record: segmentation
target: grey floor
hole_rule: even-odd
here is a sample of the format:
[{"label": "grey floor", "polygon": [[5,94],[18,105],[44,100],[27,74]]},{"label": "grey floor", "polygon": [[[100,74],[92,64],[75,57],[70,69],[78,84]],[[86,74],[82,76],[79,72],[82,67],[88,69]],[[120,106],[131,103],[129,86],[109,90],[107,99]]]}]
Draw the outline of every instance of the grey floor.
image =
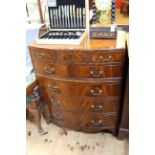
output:
[{"label": "grey floor", "polygon": [[26,145],[27,143],[26,150],[26,155],[91,155],[129,155],[128,150],[129,148],[128,143],[128,139],[121,140],[117,140],[115,137],[110,134],[105,133],[105,134],[101,133],[93,134],[87,134],[68,130],[66,135],[64,131],[61,128],[54,125],[53,124],[47,125],[43,119],[42,120],[42,124],[44,129],[48,131],[48,134],[40,136],[37,131],[37,129],[35,125],[29,121],[25,122],[27,123],[27,136]]}]

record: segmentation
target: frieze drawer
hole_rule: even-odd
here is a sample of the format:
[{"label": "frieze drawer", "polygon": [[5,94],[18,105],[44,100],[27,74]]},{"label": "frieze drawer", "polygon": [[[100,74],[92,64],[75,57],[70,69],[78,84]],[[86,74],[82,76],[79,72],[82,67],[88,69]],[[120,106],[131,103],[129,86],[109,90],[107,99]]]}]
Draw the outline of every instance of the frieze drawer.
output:
[{"label": "frieze drawer", "polygon": [[51,50],[44,49],[40,49],[34,50],[32,47],[31,53],[32,59],[46,60],[51,61],[49,60],[55,61],[56,60],[56,56],[55,51]]},{"label": "frieze drawer", "polygon": [[73,63],[82,63],[86,62],[86,53],[83,51],[76,50],[73,50],[69,51],[60,51],[56,53],[57,57],[57,62],[63,62],[68,63],[66,62]]},{"label": "frieze drawer", "polygon": [[88,58],[88,62],[93,63],[110,63],[115,62],[115,63],[119,62],[123,62],[124,61],[124,57],[125,53],[124,48],[123,50],[119,50],[113,51],[114,50],[104,51],[99,51],[95,50],[97,51],[94,50],[93,52],[89,51],[91,52],[88,52],[87,56]]}]

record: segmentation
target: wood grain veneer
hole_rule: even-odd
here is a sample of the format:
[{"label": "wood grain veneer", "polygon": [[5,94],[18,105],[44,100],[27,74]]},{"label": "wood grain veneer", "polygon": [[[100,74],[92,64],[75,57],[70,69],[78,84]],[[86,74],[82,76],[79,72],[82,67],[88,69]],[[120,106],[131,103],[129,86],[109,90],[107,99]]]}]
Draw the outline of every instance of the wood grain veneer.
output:
[{"label": "wood grain veneer", "polygon": [[124,73],[125,53],[125,43],[124,32],[120,33],[120,31],[117,39],[108,39],[100,40],[94,39],[90,40],[88,39],[82,44],[78,46],[58,45],[38,45],[35,40],[29,45],[32,61],[37,78],[41,91],[41,97],[46,104],[49,109],[48,118],[50,113],[52,122],[64,128],[74,129],[74,130],[86,132],[97,132],[106,130],[111,131],[115,136],[118,129],[118,124],[120,117],[120,108],[122,105],[122,98]]}]

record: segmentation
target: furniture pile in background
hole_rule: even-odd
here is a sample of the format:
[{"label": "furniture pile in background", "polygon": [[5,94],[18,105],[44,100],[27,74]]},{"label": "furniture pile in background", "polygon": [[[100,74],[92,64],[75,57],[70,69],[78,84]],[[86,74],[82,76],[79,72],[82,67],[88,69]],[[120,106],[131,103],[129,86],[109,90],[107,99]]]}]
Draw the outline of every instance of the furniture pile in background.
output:
[{"label": "furniture pile in background", "polygon": [[129,0],[121,0],[121,4],[120,11],[123,15],[129,15]]}]

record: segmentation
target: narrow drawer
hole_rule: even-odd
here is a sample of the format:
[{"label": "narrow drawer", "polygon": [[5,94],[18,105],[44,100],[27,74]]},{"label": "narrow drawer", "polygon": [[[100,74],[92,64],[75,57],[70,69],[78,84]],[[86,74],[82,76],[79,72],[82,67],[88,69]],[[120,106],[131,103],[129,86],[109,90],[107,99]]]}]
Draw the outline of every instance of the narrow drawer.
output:
[{"label": "narrow drawer", "polygon": [[56,122],[60,125],[65,126],[67,128],[75,128],[79,127],[88,128],[102,128],[115,127],[117,124],[118,119],[118,115],[112,114],[103,115],[97,114],[80,114],[71,112],[57,111],[53,110],[52,112],[52,116],[55,122]]},{"label": "narrow drawer", "polygon": [[88,61],[91,63],[101,63],[116,62],[123,62],[124,60],[125,50],[117,50],[113,51],[113,50],[106,51],[102,50],[104,51],[98,51],[88,52]]},{"label": "narrow drawer", "polygon": [[76,97],[68,97],[60,95],[57,95],[57,96],[50,93],[49,94],[49,98],[51,102],[52,106],[53,109],[64,110],[72,111],[82,113],[118,113],[120,105],[120,100],[118,98],[114,98],[108,99],[96,97],[97,98],[91,97],[82,98]]},{"label": "narrow drawer", "polygon": [[86,58],[85,53],[83,51],[77,50],[66,50],[68,51],[62,50],[64,51],[60,51],[56,53],[57,61],[60,62],[65,62],[80,63],[85,62]]},{"label": "narrow drawer", "polygon": [[70,66],[66,64],[67,65],[62,64],[58,64],[44,61],[38,60],[39,61],[34,61],[33,64],[36,72],[44,74],[50,76],[54,75],[65,76],[69,76],[71,75]]},{"label": "narrow drawer", "polygon": [[101,65],[103,66],[99,65],[77,65],[73,66],[73,75],[74,77],[83,78],[105,78],[120,77],[122,76],[122,65],[120,64],[116,65]]},{"label": "narrow drawer", "polygon": [[55,60],[55,51],[51,50],[49,50],[43,49],[45,50],[41,49],[36,48],[38,49],[32,49],[30,48],[31,55],[33,59],[49,60]]}]

